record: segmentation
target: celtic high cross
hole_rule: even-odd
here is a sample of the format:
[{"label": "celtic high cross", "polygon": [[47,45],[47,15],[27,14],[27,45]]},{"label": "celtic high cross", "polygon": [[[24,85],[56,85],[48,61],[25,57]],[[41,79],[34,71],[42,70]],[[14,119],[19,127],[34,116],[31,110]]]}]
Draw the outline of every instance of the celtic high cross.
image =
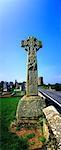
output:
[{"label": "celtic high cross", "polygon": [[28,50],[28,54],[27,67],[27,81],[26,90],[26,94],[27,96],[31,96],[34,95],[34,96],[38,95],[38,75],[37,64],[37,60],[36,53],[41,47],[42,49],[42,42],[37,40],[37,39],[33,37],[29,37],[28,39],[24,40],[21,41],[21,46],[24,47],[27,52]]}]

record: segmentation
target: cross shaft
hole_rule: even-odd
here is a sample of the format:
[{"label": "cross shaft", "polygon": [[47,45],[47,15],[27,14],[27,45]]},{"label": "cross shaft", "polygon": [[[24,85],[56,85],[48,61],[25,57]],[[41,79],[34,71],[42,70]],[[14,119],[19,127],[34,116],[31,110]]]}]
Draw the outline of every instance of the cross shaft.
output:
[{"label": "cross shaft", "polygon": [[42,49],[42,42],[37,40],[37,39],[33,37],[29,37],[28,39],[24,40],[22,40],[21,44],[22,48],[23,46],[27,52],[28,50],[28,54],[27,69],[27,81],[26,92],[27,96],[38,95],[38,77],[37,62],[36,51],[38,51],[41,47]]}]

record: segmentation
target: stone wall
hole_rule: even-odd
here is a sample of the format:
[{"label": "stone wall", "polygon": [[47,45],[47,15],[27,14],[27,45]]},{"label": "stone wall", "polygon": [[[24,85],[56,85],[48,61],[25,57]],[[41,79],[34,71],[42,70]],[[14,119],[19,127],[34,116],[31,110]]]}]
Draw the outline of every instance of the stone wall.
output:
[{"label": "stone wall", "polygon": [[58,146],[57,150],[61,150],[61,117],[59,113],[55,108],[56,107],[50,106],[49,106],[45,108],[44,107],[43,111],[45,115],[48,122],[49,126],[51,129],[57,141],[58,145]]}]

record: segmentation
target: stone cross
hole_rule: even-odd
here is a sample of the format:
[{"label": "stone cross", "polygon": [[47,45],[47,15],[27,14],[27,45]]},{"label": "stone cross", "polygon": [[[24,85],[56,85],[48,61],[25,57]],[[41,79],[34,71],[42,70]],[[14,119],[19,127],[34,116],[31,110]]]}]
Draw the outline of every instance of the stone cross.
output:
[{"label": "stone cross", "polygon": [[40,49],[38,48],[42,48],[42,42],[37,40],[36,38],[32,37],[28,37],[28,39],[24,40],[21,41],[21,46],[24,47],[27,52],[28,50],[28,58],[27,62],[28,60],[27,65],[27,78],[26,93],[27,96],[33,96],[31,95],[35,96],[38,95],[38,74],[37,65],[37,61],[36,52]]}]

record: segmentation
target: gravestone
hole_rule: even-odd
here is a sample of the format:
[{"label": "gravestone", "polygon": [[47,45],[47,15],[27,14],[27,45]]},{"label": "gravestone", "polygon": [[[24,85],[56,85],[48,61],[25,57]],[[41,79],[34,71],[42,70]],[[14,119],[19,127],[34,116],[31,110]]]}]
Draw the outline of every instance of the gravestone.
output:
[{"label": "gravestone", "polygon": [[37,62],[37,58],[36,54],[39,49],[42,48],[42,42],[37,40],[37,39],[33,37],[29,37],[28,39],[24,40],[22,40],[21,44],[22,48],[23,46],[27,52],[27,56],[28,54],[27,59],[28,57],[27,62],[27,76],[26,91],[26,95],[20,100],[19,101],[17,109],[16,116],[17,120],[20,121],[22,119],[28,119],[28,118],[32,119],[37,118],[41,115],[42,111],[42,110],[45,106],[45,100],[41,98],[38,94],[38,75]]},{"label": "gravestone", "polygon": [[3,87],[3,92],[7,92],[7,82],[4,82]]}]

